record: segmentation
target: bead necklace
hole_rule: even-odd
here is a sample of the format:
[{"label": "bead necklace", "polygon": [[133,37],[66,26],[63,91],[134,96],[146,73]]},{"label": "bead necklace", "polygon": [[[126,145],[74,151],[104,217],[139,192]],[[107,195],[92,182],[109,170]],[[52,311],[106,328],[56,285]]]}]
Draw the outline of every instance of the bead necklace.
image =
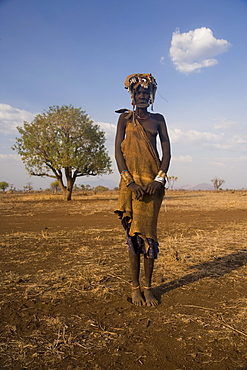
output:
[{"label": "bead necklace", "polygon": [[149,112],[146,116],[142,117],[138,116],[140,115],[135,114],[136,118],[142,120],[148,119],[150,117],[150,113]]}]

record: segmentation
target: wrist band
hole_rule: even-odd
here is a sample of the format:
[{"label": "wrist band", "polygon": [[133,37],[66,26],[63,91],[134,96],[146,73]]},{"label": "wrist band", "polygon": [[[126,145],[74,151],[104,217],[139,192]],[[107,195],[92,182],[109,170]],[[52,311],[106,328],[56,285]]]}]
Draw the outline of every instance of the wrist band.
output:
[{"label": "wrist band", "polygon": [[160,170],[157,175],[157,176],[161,177],[165,179],[167,177],[166,173],[161,170]]},{"label": "wrist band", "polygon": [[157,175],[154,180],[155,181],[162,183],[164,186],[165,180],[163,177]]},{"label": "wrist band", "polygon": [[165,183],[166,173],[161,170],[160,170],[154,180],[155,181],[162,183],[164,185]]}]

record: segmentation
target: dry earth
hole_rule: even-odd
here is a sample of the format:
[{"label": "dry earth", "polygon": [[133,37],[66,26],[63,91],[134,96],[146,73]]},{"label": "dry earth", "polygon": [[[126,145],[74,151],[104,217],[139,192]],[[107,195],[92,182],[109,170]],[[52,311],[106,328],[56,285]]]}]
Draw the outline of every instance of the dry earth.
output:
[{"label": "dry earth", "polygon": [[217,370],[234,370],[247,369],[247,322],[246,318],[247,298],[246,274],[247,270],[247,192],[175,192],[169,191],[160,211],[159,226],[160,254],[155,267],[153,291],[160,303],[157,307],[135,307],[130,303],[130,279],[124,234],[117,217],[113,214],[117,193],[89,196],[75,195],[72,202],[63,202],[58,196],[24,195],[2,195],[0,199],[1,213],[1,264],[0,369],[102,369]]}]

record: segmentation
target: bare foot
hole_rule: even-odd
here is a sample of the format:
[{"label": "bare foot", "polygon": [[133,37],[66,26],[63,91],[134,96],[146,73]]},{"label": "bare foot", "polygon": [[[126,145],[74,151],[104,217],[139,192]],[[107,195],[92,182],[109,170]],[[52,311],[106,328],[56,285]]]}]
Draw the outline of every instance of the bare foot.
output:
[{"label": "bare foot", "polygon": [[136,306],[140,306],[145,305],[145,301],[142,296],[141,292],[140,287],[136,288],[132,288],[132,303]]},{"label": "bare foot", "polygon": [[146,305],[149,306],[157,306],[159,304],[158,300],[154,297],[152,293],[151,288],[144,288],[144,296],[146,301]]}]

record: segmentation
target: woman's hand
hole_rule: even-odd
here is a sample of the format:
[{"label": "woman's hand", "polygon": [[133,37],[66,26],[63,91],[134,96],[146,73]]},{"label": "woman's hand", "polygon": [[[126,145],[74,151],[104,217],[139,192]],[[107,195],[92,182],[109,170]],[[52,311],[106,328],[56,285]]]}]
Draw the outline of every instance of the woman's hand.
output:
[{"label": "woman's hand", "polygon": [[144,189],[147,194],[152,195],[157,191],[159,192],[159,191],[161,192],[163,190],[164,186],[163,184],[157,181],[154,181],[146,185]]},{"label": "woman's hand", "polygon": [[133,182],[129,184],[128,187],[131,191],[135,193],[135,197],[137,200],[141,200],[141,199],[145,193],[145,192],[144,188],[140,185],[139,185],[134,182]]}]

